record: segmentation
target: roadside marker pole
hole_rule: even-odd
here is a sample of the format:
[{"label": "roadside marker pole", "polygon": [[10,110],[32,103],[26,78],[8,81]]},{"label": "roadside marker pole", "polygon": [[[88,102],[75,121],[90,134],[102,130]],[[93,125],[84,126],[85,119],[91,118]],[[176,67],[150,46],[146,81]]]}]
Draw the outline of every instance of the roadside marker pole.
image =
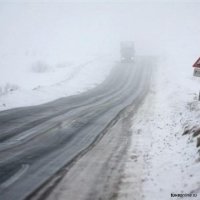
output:
[{"label": "roadside marker pole", "polygon": [[[194,72],[193,71],[193,76],[200,77],[200,56],[197,61],[193,64]],[[199,93],[198,99],[200,102],[200,90]]]},{"label": "roadside marker pole", "polygon": [[200,90],[199,93],[198,99],[200,102]]}]

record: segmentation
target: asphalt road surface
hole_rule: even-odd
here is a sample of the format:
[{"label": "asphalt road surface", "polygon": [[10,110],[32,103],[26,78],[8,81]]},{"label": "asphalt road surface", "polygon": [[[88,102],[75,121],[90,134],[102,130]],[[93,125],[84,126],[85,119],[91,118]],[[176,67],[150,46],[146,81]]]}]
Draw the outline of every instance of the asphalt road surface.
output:
[{"label": "asphalt road surface", "polygon": [[82,94],[60,99],[43,105],[13,109],[6,111],[0,112],[0,199],[5,200],[20,200],[29,199],[31,194],[62,168],[71,163],[78,155],[82,154],[100,137],[105,134],[107,129],[112,123],[123,109],[130,105],[138,105],[147,92],[150,81],[152,68],[152,64],[149,58],[138,58],[138,59],[131,63],[116,63],[107,79],[102,84],[91,90]]}]

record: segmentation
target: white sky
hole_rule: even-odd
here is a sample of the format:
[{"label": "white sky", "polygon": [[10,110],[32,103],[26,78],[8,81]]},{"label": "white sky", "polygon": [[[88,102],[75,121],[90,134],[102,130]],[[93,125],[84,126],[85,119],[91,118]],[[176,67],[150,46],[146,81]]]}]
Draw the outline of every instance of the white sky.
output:
[{"label": "white sky", "polygon": [[127,3],[134,2],[152,2],[172,2],[176,3],[176,2],[180,3],[187,2],[191,3],[192,2],[199,2],[200,0],[0,0],[0,2],[9,3],[7,2],[16,3],[22,2],[29,3],[37,3],[35,2],[42,3],[48,3],[52,2],[56,3],[60,2],[58,3],[72,3],[76,2],[80,3],[81,2],[98,3],[122,3],[129,2]]},{"label": "white sky", "polygon": [[88,3],[82,2],[76,3],[72,3],[53,1],[50,3],[40,3],[48,1],[22,1],[30,3],[18,3],[21,1],[5,1],[10,3],[0,3],[0,54],[8,55],[22,55],[31,51],[41,55],[57,55],[60,60],[67,56],[92,55],[96,55],[104,53],[118,53],[120,40],[133,40],[136,44],[136,50],[138,53],[166,55],[177,55],[179,60],[188,57],[191,61],[200,55],[200,28],[199,24],[200,14],[200,1],[190,1],[190,3],[182,3],[179,1],[153,1],[131,2],[126,1],[115,3],[102,3],[103,1],[98,1],[98,3]]}]

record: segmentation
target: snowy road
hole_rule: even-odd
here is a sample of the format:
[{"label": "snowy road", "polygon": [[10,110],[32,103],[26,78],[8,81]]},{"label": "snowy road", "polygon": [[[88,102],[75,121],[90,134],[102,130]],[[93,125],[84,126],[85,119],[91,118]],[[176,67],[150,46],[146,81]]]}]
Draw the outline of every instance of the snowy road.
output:
[{"label": "snowy road", "polygon": [[137,107],[147,91],[151,75],[151,64],[147,58],[141,58],[132,63],[118,63],[113,69],[110,75],[101,85],[89,91],[82,94],[60,99],[53,102],[37,106],[21,108],[0,112],[0,128],[1,132],[0,137],[0,198],[6,200],[19,200],[29,198],[29,195],[38,188],[63,167],[69,164],[78,156],[86,152],[91,145],[105,134],[118,118],[121,111],[131,104]]}]

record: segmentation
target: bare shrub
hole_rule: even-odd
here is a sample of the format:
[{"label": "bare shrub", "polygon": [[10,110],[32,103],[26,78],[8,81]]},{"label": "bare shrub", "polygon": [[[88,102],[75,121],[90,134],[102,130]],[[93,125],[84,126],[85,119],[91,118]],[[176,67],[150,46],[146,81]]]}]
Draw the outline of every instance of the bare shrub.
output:
[{"label": "bare shrub", "polygon": [[19,89],[19,85],[18,87],[16,84],[7,83],[3,86],[0,86],[0,96],[5,95],[10,92],[15,91]]},{"label": "bare shrub", "polygon": [[41,61],[36,61],[38,62],[34,62],[32,65],[31,70],[35,73],[43,73],[48,71],[49,69],[48,63],[47,65],[45,62]]}]

